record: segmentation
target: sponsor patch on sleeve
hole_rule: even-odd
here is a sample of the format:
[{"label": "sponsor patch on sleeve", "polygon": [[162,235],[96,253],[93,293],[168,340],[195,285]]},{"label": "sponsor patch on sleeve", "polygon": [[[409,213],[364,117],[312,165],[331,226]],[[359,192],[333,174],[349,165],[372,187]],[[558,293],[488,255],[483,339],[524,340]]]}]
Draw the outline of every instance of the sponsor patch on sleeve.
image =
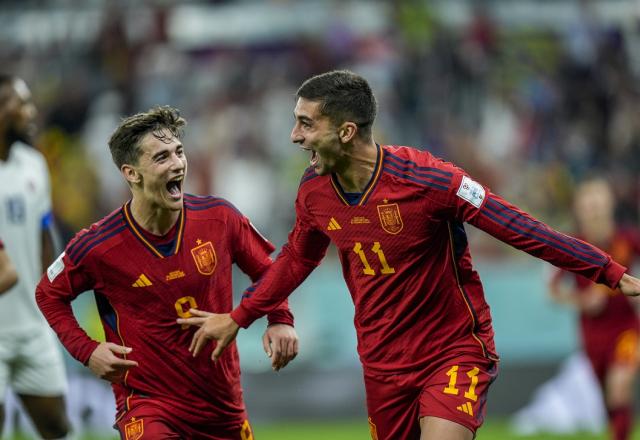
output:
[{"label": "sponsor patch on sleeve", "polygon": [[65,253],[64,251],[47,269],[47,276],[50,282],[53,282],[55,279],[62,271],[65,267],[63,260]]},{"label": "sponsor patch on sleeve", "polygon": [[485,197],[485,190],[483,186],[466,176],[463,176],[463,178],[459,188],[458,187],[457,196],[470,203],[477,208],[481,208],[480,207]]}]

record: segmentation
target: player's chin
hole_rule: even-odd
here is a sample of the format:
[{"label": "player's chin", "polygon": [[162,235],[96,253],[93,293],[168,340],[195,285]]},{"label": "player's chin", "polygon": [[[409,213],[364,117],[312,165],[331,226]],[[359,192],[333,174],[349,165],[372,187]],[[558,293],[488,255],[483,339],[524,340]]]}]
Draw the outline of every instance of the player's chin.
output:
[{"label": "player's chin", "polygon": [[166,209],[173,210],[181,210],[183,206],[183,197],[182,192],[179,196],[171,195],[165,195],[164,200],[164,204]]}]

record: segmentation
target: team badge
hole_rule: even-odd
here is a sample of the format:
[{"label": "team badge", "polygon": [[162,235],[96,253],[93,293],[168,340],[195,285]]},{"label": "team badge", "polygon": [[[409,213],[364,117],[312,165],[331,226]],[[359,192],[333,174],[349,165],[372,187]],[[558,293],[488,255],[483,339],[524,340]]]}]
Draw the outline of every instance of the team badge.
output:
[{"label": "team badge", "polygon": [[143,435],[144,430],[143,423],[143,419],[136,420],[134,416],[130,422],[125,425],[125,432],[126,440],[136,440],[140,439]]},{"label": "team badge", "polygon": [[400,214],[398,203],[389,204],[377,205],[377,208],[382,228],[387,232],[391,234],[398,234],[403,228],[403,223],[402,218]]},{"label": "team badge", "polygon": [[214,271],[216,267],[217,263],[217,259],[215,251],[213,246],[210,241],[191,249],[191,252],[195,262],[197,268],[200,273],[204,275],[211,275]]}]

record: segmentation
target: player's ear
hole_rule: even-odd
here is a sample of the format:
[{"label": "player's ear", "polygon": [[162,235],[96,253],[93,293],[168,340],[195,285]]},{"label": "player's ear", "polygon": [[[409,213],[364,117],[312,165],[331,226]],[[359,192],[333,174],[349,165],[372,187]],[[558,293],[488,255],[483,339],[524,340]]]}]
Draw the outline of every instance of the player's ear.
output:
[{"label": "player's ear", "polygon": [[130,184],[137,184],[141,182],[141,176],[136,169],[132,166],[127,164],[123,164],[120,169],[126,181]]},{"label": "player's ear", "polygon": [[344,143],[350,142],[355,136],[357,132],[358,128],[356,124],[352,122],[348,121],[348,122],[343,123],[338,132],[339,137],[341,142]]}]

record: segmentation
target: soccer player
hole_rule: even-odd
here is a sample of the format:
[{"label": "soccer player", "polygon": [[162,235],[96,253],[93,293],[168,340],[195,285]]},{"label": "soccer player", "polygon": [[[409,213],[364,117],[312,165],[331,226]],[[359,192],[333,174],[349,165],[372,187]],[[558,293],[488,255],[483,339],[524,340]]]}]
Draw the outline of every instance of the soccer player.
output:
[{"label": "soccer player", "polygon": [[[112,135],[109,145],[113,159],[131,189],[132,199],[87,230],[80,231],[48,270],[37,287],[36,298],[41,310],[72,356],[87,366],[99,377],[112,382],[117,406],[117,427],[123,439],[165,439],[192,438],[216,440],[245,440],[253,438],[242,397],[238,354],[235,346],[216,363],[193,357],[188,349],[193,331],[186,325],[175,324],[178,317],[209,316],[207,311],[227,312],[232,309],[231,264],[235,263],[256,282],[272,263],[269,254],[275,249],[232,204],[222,198],[193,196],[182,193],[188,163],[181,138],[185,120],[172,107],[159,107],[124,119]],[[297,338],[287,303],[283,302],[269,314],[269,325],[262,341],[276,371],[282,368],[297,354]],[[107,342],[93,341],[79,326],[69,303],[79,294],[93,289]]]},{"label": "soccer player", "polygon": [[68,434],[70,427],[66,413],[64,395],[67,386],[63,359],[54,335],[39,311],[34,298],[35,287],[43,272],[55,257],[51,232],[52,224],[49,172],[43,155],[29,145],[34,134],[34,120],[36,113],[29,88],[22,79],[8,75],[0,74],[0,183],[0,229],[6,252],[17,269],[19,282],[0,297],[0,430],[2,429],[4,416],[4,396],[9,385],[18,396],[41,436],[47,439],[63,438]]},{"label": "soccer player", "polygon": [[348,71],[333,71],[307,79],[298,90],[291,139],[311,154],[310,166],[302,176],[295,205],[297,218],[288,240],[271,269],[246,292],[242,303],[229,314],[218,314],[205,318],[179,319],[180,323],[200,326],[189,348],[198,355],[210,339],[218,341],[212,356],[216,360],[228,343],[234,339],[240,327],[245,327],[286,298],[322,260],[330,240],[337,245],[344,276],[354,302],[359,355],[363,364],[370,426],[373,439],[407,439],[454,440],[471,439],[483,420],[488,388],[496,376],[498,359],[495,348],[491,318],[478,274],[473,270],[463,223],[467,222],[526,252],[613,288],[619,286],[625,294],[640,294],[640,281],[624,273],[626,269],[596,247],[549,229],[468,176],[463,170],[426,152],[407,147],[375,144],[371,134],[376,111],[375,97],[365,79]]},{"label": "soccer player", "polygon": [[[640,320],[634,305],[618,291],[605,286],[595,284],[583,276],[574,275],[571,286],[567,289],[562,281],[563,272],[559,271],[551,278],[550,287],[552,295],[560,301],[571,303],[580,312],[580,327],[583,346],[603,393],[613,440],[626,440],[630,438],[633,421],[633,408],[634,384],[638,369]],[[615,260],[629,267],[640,254],[640,238],[637,231],[617,227],[614,216],[615,202],[610,184],[602,178],[589,178],[576,187],[574,202],[574,211],[580,237],[608,251]]]},{"label": "soccer player", "polygon": [[5,292],[16,284],[18,280],[18,276],[15,268],[4,249],[4,244],[0,238],[0,294]]}]

